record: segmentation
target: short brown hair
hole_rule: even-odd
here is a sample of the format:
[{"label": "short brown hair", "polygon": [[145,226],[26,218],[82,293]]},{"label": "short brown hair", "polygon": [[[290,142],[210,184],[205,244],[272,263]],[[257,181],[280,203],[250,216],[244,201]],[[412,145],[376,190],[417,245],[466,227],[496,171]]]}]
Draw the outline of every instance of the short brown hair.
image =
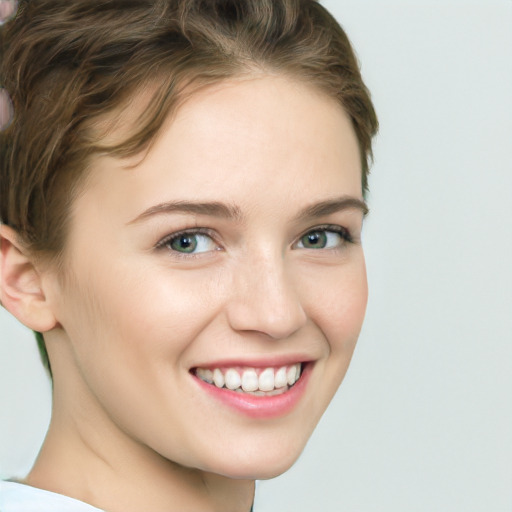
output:
[{"label": "short brown hair", "polygon": [[[316,0],[22,0],[16,17],[1,29],[0,85],[10,94],[14,108],[14,120],[0,135],[0,221],[14,228],[32,252],[58,259],[65,245],[67,222],[71,205],[93,154],[102,153],[124,156],[133,155],[148,147],[169,114],[183,97],[184,91],[256,71],[290,76],[313,85],[341,103],[351,119],[359,142],[362,166],[362,189],[366,190],[372,138],[377,130],[377,120],[369,93],[362,80],[357,61],[346,34],[335,20]],[[118,143],[106,145],[97,129],[98,121],[122,109],[137,92],[145,89],[152,92],[149,107],[137,122],[137,130]]]}]

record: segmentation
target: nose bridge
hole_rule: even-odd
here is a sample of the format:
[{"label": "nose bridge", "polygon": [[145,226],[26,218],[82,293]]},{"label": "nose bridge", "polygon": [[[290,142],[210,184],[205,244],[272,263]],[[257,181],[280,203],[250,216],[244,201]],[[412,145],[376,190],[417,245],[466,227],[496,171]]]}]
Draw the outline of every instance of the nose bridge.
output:
[{"label": "nose bridge", "polygon": [[276,251],[266,250],[261,250],[250,258],[246,258],[238,266],[234,280],[234,292],[228,308],[228,316],[232,327],[236,330],[261,332],[274,339],[287,338],[306,323],[306,315],[296,288],[293,277],[286,267],[286,261],[282,254]]}]

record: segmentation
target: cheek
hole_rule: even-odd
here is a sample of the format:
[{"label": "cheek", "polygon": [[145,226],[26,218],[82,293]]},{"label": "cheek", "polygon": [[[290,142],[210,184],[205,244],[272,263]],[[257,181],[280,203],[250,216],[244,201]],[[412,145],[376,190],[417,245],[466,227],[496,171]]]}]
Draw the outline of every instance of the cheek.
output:
[{"label": "cheek", "polygon": [[317,293],[309,295],[310,313],[313,320],[323,333],[328,343],[331,353],[341,353],[345,356],[350,355],[354,349],[361,329],[365,314],[368,296],[368,289],[365,264],[362,252],[360,257],[334,271],[331,269],[321,276],[316,276],[316,284]]},{"label": "cheek", "polygon": [[205,284],[202,291],[207,293],[198,293],[196,283],[184,274],[175,272],[149,271],[131,266],[127,260],[114,269],[80,273],[81,278],[70,283],[63,292],[62,309],[64,327],[68,336],[71,355],[67,364],[75,366],[83,403],[88,403],[87,410],[101,418],[100,410],[105,410],[117,425],[133,435],[158,441],[161,437],[159,430],[162,424],[173,424],[176,431],[180,428],[172,413],[184,409],[179,390],[187,373],[182,371],[184,356],[197,335],[211,319],[212,304],[210,299],[212,285]]},{"label": "cheek", "polygon": [[114,364],[115,371],[120,372],[124,368],[142,375],[155,370],[159,366],[179,368],[184,354],[199,333],[211,322],[219,308],[220,299],[224,294],[220,287],[223,280],[204,272],[181,272],[158,264],[146,269],[131,263],[128,258],[114,268],[97,270],[82,273],[91,277],[72,285],[66,296],[70,298],[67,308],[70,329],[68,333],[80,360],[91,367],[98,365],[107,368]]},{"label": "cheek", "polygon": [[111,303],[115,305],[112,315],[118,318],[126,317],[122,327],[124,336],[132,337],[135,332],[144,340],[154,344],[157,350],[162,343],[162,349],[171,347],[176,350],[185,349],[193,340],[211,321],[221,302],[222,293],[216,274],[201,270],[190,272],[157,266],[139,274],[144,277],[125,281],[119,294],[110,297]]},{"label": "cheek", "polygon": [[317,410],[318,416],[322,415],[338,389],[344,378],[349,366],[359,335],[365,315],[368,293],[366,274],[364,259],[361,259],[341,268],[336,272],[330,272],[323,281],[323,294],[317,296],[310,310],[312,319],[321,331],[326,343],[326,350],[325,357],[321,362],[321,380],[320,385],[324,392],[319,393],[311,407]]}]

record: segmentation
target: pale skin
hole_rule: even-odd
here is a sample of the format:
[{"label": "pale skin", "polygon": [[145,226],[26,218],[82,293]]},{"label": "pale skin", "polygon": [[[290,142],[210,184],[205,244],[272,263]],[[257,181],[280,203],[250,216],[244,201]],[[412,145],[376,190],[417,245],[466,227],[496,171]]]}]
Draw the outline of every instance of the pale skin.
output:
[{"label": "pale skin", "polygon": [[[348,117],[336,102],[310,86],[277,76],[263,76],[214,85],[193,95],[162,130],[150,152],[135,168],[127,169],[125,161],[105,156],[95,158],[89,179],[73,205],[71,227],[65,250],[67,277],[64,281],[51,267],[39,266],[7,226],[1,226],[1,299],[4,306],[29,328],[44,332],[54,376],[53,417],[43,448],[25,483],[76,498],[111,512],[248,511],[254,496],[254,480],[276,476],[292,466],[345,375],[362,324],[367,300],[367,283],[361,237],[364,205],[361,188],[361,164],[356,136]],[[253,418],[220,402],[198,387],[193,368],[208,368],[216,361],[228,359],[262,363],[281,358],[309,362],[311,372],[304,393],[291,411],[271,418]],[[170,235],[185,231],[198,246],[190,254]],[[309,246],[311,233],[321,237],[320,243]]]}]

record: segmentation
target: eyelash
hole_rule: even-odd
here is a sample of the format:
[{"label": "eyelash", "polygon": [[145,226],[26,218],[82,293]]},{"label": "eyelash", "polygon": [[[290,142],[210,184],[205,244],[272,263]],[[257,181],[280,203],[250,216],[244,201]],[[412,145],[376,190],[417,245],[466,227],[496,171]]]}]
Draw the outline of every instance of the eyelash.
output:
[{"label": "eyelash", "polygon": [[[197,253],[183,253],[172,249],[169,245],[170,243],[181,236],[187,235],[189,236],[200,235],[204,235],[212,239],[215,244],[220,245],[217,241],[212,231],[205,228],[196,228],[192,229],[188,229],[171,234],[165,237],[155,245],[155,249],[159,250],[166,249],[173,253],[173,256],[191,259],[189,258],[199,257],[205,252]],[[351,235],[349,230],[339,225],[328,225],[322,225],[311,228],[301,234],[293,244],[295,246],[302,238],[310,233],[321,232],[332,232],[338,234],[345,243],[354,243],[354,239]],[[318,251],[322,249],[309,249]]]},{"label": "eyelash", "polygon": [[173,233],[165,237],[160,241],[156,244],[155,249],[167,249],[168,251],[173,253],[173,256],[187,258],[187,259],[197,257],[205,253],[182,253],[171,248],[170,245],[174,240],[182,236],[204,235],[210,238],[216,245],[220,245],[217,241],[212,231],[208,229],[204,228],[196,228],[192,229],[188,229]]},{"label": "eyelash", "polygon": [[339,235],[342,239],[344,241],[348,243],[354,243],[354,240],[349,230],[348,229],[338,225],[332,225],[328,224],[326,225],[322,225],[309,229],[297,238],[300,240],[309,233],[320,232],[333,232]]}]

